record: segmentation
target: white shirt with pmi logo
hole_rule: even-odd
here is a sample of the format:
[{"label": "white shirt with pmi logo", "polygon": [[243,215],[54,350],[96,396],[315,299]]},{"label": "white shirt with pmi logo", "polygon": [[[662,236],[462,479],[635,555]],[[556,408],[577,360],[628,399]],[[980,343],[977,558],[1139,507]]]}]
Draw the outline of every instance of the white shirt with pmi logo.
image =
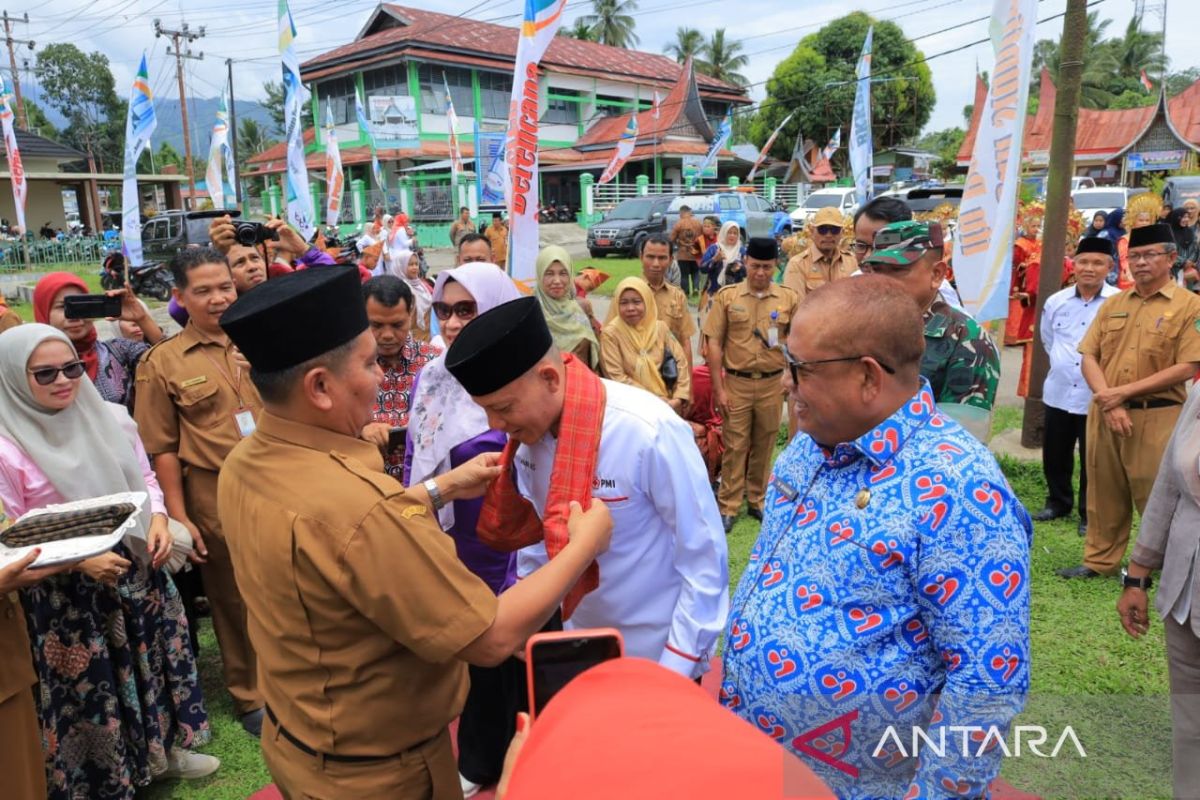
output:
[{"label": "white shirt with pmi logo", "polygon": [[[653,660],[691,679],[706,673],[728,613],[728,561],[726,539],[704,464],[690,428],[666,403],[641,389],[605,380],[606,405],[592,494],[607,504],[614,522],[610,549],[599,557],[600,587],[585,596],[564,628],[614,627],[622,632],[626,654]],[[517,487],[543,517],[557,441],[549,434],[533,446],[521,445],[516,454]],[[518,551],[518,573],[522,578],[548,562],[544,542]]]},{"label": "white shirt with pmi logo", "polygon": [[1082,355],[1078,351],[1079,344],[1092,323],[1105,299],[1120,292],[1118,288],[1104,283],[1098,294],[1089,301],[1083,299],[1075,286],[1062,289],[1046,299],[1040,325],[1040,335],[1050,362],[1050,369],[1043,386],[1043,402],[1048,406],[1077,415],[1086,415],[1092,399],[1092,392],[1081,372]]}]

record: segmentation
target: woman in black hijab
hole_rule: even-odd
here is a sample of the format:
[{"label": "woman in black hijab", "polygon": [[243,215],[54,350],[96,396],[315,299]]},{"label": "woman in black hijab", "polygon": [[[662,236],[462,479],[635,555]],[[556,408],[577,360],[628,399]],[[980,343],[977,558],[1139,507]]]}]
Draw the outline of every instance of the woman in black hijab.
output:
[{"label": "woman in black hijab", "polygon": [[1172,275],[1190,290],[1195,290],[1200,281],[1200,277],[1197,273],[1197,263],[1200,259],[1200,241],[1196,236],[1195,228],[1190,225],[1189,211],[1185,206],[1171,211],[1167,219],[1176,243],[1177,257],[1172,269]]}]

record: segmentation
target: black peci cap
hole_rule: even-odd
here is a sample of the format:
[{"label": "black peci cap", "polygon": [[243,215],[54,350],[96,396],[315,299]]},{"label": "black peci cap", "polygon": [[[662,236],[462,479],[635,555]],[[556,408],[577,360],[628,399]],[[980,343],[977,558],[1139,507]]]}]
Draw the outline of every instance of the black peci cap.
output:
[{"label": "black peci cap", "polygon": [[774,238],[768,237],[753,237],[748,240],[746,252],[747,257],[759,260],[777,260],[779,253],[779,247],[777,242]]},{"label": "black peci cap", "polygon": [[1098,253],[1111,257],[1115,257],[1115,253],[1113,245],[1110,240],[1096,236],[1081,239],[1077,247],[1076,256],[1087,253]]},{"label": "black peci cap", "polygon": [[1129,234],[1129,247],[1133,248],[1157,244],[1167,244],[1174,245],[1175,241],[1169,225],[1160,223],[1134,228]]},{"label": "black peci cap", "polygon": [[540,361],[551,348],[553,341],[538,300],[533,297],[524,297],[497,306],[469,322],[457,336],[446,354],[445,366],[470,395],[478,397],[498,391],[523,375]]},{"label": "black peci cap", "polygon": [[341,266],[319,266],[302,270],[263,282],[240,297],[221,317],[219,324],[258,372],[276,372],[295,366],[346,344],[369,327],[357,268]]}]

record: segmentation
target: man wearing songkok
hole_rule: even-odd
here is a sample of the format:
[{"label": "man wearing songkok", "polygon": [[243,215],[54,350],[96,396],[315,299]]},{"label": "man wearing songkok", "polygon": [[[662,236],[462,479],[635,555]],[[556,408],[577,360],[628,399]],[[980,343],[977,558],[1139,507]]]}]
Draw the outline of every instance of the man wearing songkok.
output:
[{"label": "man wearing songkok", "polygon": [[909,295],[923,311],[925,348],[920,372],[928,381],[939,408],[964,424],[981,439],[986,439],[990,429],[990,413],[994,404],[1000,375],[1000,355],[992,339],[977,321],[964,311],[949,304],[940,291],[947,273],[943,230],[938,222],[901,221],[889,224],[876,234],[875,249],[862,263],[862,273],[883,275],[899,281]]},{"label": "man wearing songkok", "polygon": [[[784,383],[797,410],[800,430],[776,463],[767,493],[765,520],[733,600],[725,641],[722,703],[802,757],[840,798],[984,797],[1000,766],[1001,748],[962,743],[961,728],[1000,738],[1022,705],[1029,678],[1029,551],[1033,526],[986,447],[940,411],[920,367],[923,344],[921,310],[894,280],[867,276],[814,289],[796,310],[787,342],[788,371]],[[921,728],[936,745],[913,753],[914,728]]]},{"label": "man wearing songkok", "polygon": [[1110,241],[1097,237],[1080,240],[1074,260],[1075,285],[1061,290],[1046,299],[1040,322],[1040,335],[1050,361],[1050,368],[1043,387],[1043,399],[1045,406],[1045,430],[1043,452],[1043,469],[1048,488],[1045,507],[1034,516],[1034,520],[1043,521],[1069,516],[1074,505],[1072,484],[1076,443],[1080,451],[1079,510],[1079,533],[1084,536],[1087,526],[1086,420],[1092,394],[1082,374],[1078,346],[1105,299],[1119,292],[1116,287],[1108,285],[1105,279],[1113,265],[1115,250]]},{"label": "man wearing songkok", "polygon": [[746,252],[746,280],[717,291],[703,326],[706,358],[711,373],[714,400],[724,422],[725,451],[722,458],[719,504],[725,531],[731,531],[745,495],[748,515],[761,521],[763,517],[763,498],[783,408],[780,379],[786,363],[780,346],[787,336],[790,320],[799,298],[794,290],[774,283],[779,245],[772,238],[756,237],[749,240]]},{"label": "man wearing songkok", "polygon": [[613,626],[623,633],[627,654],[652,660],[695,680],[707,671],[728,610],[727,548],[705,469],[690,427],[666,404],[641,389],[597,378],[577,358],[556,350],[536,298],[522,298],[497,306],[466,325],[446,354],[446,367],[488,415],[489,425],[511,437],[501,457],[502,476],[488,488],[478,527],[480,539],[498,549],[519,549],[518,574],[533,577],[556,562],[567,539],[563,525],[570,501],[587,505],[601,499],[612,513],[614,532],[611,549],[594,564],[566,597],[562,611],[565,629]]},{"label": "man wearing songkok", "polygon": [[1170,271],[1176,256],[1176,245],[1169,226],[1157,224],[1135,228],[1129,233],[1128,263],[1135,285],[1105,300],[1077,350],[1082,354],[1082,372],[1092,392],[1087,418],[1088,524],[1082,565],[1058,571],[1064,578],[1088,578],[1116,574],[1125,554],[1132,523],[1132,507],[1143,512],[1190,383],[1200,363],[1200,298],[1173,282]]},{"label": "man wearing songkok", "polygon": [[[606,546],[611,523],[599,502],[586,515],[575,506],[568,521],[572,539],[554,564],[498,597],[457,559],[453,541],[437,527],[432,514],[448,501],[480,495],[498,472],[495,454],[484,455],[409,490],[385,472],[378,447],[357,437],[370,416],[380,378],[376,343],[369,329],[356,269],[332,267],[300,272],[267,282],[235,302],[220,323],[247,359],[264,404],[256,431],[229,454],[219,480],[219,508],[248,611],[250,634],[259,655],[260,688],[268,706],[261,744],[268,769],[285,798],[462,798],[448,730],[467,694],[467,663],[494,665],[506,659],[551,617],[566,592]],[[296,319],[313,319],[320,312],[323,325],[295,326]]]}]

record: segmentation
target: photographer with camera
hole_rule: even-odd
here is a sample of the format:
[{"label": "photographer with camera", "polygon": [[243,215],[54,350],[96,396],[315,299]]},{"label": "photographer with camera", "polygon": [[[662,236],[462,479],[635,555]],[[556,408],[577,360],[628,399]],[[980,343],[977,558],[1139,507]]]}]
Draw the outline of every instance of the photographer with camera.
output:
[{"label": "photographer with camera", "polygon": [[[209,232],[214,247],[226,255],[230,263],[231,270],[235,270],[234,261],[244,257],[246,249],[252,249],[261,254],[265,263],[269,265],[266,277],[277,277],[297,269],[336,263],[331,256],[305,241],[284,219],[275,218],[264,223],[236,220],[227,215],[213,220]],[[250,286],[243,287],[238,285],[239,294],[247,290]],[[235,271],[235,284],[239,282]],[[261,282],[263,278],[250,285]]]}]

